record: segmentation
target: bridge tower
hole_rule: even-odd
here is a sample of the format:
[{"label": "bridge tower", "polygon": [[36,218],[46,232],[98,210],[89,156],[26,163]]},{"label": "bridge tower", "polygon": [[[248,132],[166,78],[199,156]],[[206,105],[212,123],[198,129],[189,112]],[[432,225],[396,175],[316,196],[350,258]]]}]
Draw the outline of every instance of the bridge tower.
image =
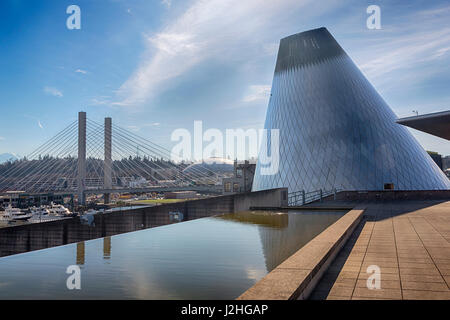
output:
[{"label": "bridge tower", "polygon": [[[112,188],[112,120],[110,117],[106,117],[104,123],[104,180],[104,189],[107,190]],[[110,194],[105,192],[104,197],[104,203],[106,204],[110,202]]]},{"label": "bridge tower", "polygon": [[77,177],[78,205],[85,205],[85,194],[84,196],[86,173],[86,112],[79,112],[78,117],[78,156],[77,165],[78,173]]}]

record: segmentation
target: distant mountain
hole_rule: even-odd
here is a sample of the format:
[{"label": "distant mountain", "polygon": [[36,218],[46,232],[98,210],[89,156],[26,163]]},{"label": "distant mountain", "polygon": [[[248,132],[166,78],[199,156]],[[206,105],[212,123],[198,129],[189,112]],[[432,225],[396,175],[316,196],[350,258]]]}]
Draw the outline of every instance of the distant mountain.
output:
[{"label": "distant mountain", "polygon": [[18,159],[15,155],[8,153],[2,153],[4,154],[0,154],[0,163],[3,163],[8,161],[9,160],[14,161],[12,160],[16,160]]}]

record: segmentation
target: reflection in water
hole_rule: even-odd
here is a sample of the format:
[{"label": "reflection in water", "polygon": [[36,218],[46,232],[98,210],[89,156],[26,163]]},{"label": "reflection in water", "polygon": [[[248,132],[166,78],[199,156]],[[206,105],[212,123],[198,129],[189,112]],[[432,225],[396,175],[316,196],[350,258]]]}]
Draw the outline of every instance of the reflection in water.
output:
[{"label": "reflection in water", "polygon": [[[253,285],[284,260],[341,216],[342,212],[313,213],[296,211],[283,212],[251,211],[199,219],[186,222],[112,236],[53,248],[0,258],[0,283],[8,283],[8,287],[0,291],[0,298],[57,299],[234,299]],[[83,265],[82,278],[82,290],[67,290],[65,283],[67,279],[66,268],[73,263],[75,253],[77,265]],[[111,243],[114,237],[114,259],[111,259]]]},{"label": "reflection in water", "polygon": [[79,265],[84,265],[85,263],[85,242],[80,242],[76,244],[76,264]]},{"label": "reflection in water", "polygon": [[288,220],[284,229],[280,230],[276,228],[258,228],[259,232],[265,259],[267,271],[270,272],[285,260],[322,231],[324,230],[324,225],[327,226],[332,224],[336,219],[336,217],[315,212],[317,213],[301,214],[295,214],[285,215]]},{"label": "reflection in water", "polygon": [[110,259],[111,255],[111,237],[106,237],[104,238],[103,239],[103,258],[106,259]]},{"label": "reflection in water", "polygon": [[216,217],[220,219],[228,220],[257,225],[263,252],[265,259],[267,272],[270,272],[295,252],[302,246],[308,242],[323,230],[323,226],[332,224],[336,220],[336,216],[325,213],[317,212],[300,212],[296,213],[292,212],[249,211],[231,214],[227,214]]},{"label": "reflection in water", "polygon": [[283,228],[287,227],[289,222],[288,213],[286,212],[259,211],[258,211],[246,211],[242,212],[229,214],[225,214],[217,217],[218,219],[229,220],[239,222],[259,225],[274,228]]}]

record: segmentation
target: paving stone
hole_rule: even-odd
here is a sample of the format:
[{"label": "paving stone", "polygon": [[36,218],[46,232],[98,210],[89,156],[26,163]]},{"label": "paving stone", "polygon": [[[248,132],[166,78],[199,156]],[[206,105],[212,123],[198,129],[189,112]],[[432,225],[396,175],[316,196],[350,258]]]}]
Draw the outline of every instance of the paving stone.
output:
[{"label": "paving stone", "polygon": [[[400,279],[400,275],[397,273],[387,274],[389,273],[382,273],[381,276],[381,280],[399,281]],[[358,277],[358,280],[367,280],[370,275],[371,277],[371,274],[361,272]]]},{"label": "paving stone", "polygon": [[351,297],[353,292],[354,287],[337,286],[333,286],[329,293],[330,296],[338,296]]},{"label": "paving stone", "polygon": [[334,282],[336,286],[337,285],[340,285],[354,288],[357,280],[357,278],[339,278]]},{"label": "paving stone", "polygon": [[447,287],[446,283],[440,283],[442,282],[437,283],[433,282],[418,282],[406,281],[402,281],[401,284],[403,290],[418,290],[439,291],[449,291],[448,287]]},{"label": "paving stone", "polygon": [[329,296],[325,299],[330,300],[350,300],[351,296]]},{"label": "paving stone", "polygon": [[438,266],[439,271],[441,274],[442,275],[446,276],[450,276],[450,268],[446,267],[444,267]]},{"label": "paving stone", "polygon": [[449,300],[450,298],[450,292],[427,291],[409,290],[403,290],[403,298],[406,300]]},{"label": "paving stone", "polygon": [[450,276],[444,276],[445,282],[446,282],[448,287],[450,288]]},{"label": "paving stone", "polygon": [[430,268],[435,269],[435,265],[431,263],[407,262],[399,261],[399,264],[400,268],[419,268],[421,269],[426,268]]},{"label": "paving stone", "polygon": [[371,290],[367,288],[356,287],[355,289],[352,297],[384,298],[387,299],[401,300],[402,298],[402,294],[400,289],[375,289]]},{"label": "paving stone", "polygon": [[360,266],[343,266],[342,269],[342,271],[347,272],[352,272],[359,273],[361,268]]},{"label": "paving stone", "polygon": [[433,259],[434,263],[437,265],[445,264],[450,265],[450,259]]},{"label": "paving stone", "polygon": [[348,267],[358,267],[360,268],[362,264],[362,260],[361,262],[353,261],[347,261],[347,263],[346,261],[344,265],[343,263],[343,268]]},{"label": "paving stone", "polygon": [[[399,272],[399,271],[398,267],[386,267],[382,265],[379,265],[375,263],[370,265],[377,266],[380,268],[380,272],[383,274],[398,274]],[[368,266],[361,268],[361,272],[366,272],[367,274],[367,269],[369,266],[368,264]],[[370,274],[373,272],[369,273]]]},{"label": "paving stone", "polygon": [[[361,267],[361,271],[366,271],[368,267],[374,265],[379,267],[382,269],[397,269],[398,272],[398,263],[396,262],[390,262],[376,261],[372,261],[370,262],[364,262]],[[396,273],[394,272],[388,272],[391,273]]]},{"label": "paving stone", "polygon": [[402,282],[404,281],[423,282],[444,282],[444,278],[440,275],[431,275],[415,274],[417,275],[409,274],[402,274],[401,273],[400,278]]},{"label": "paving stone", "polygon": [[432,259],[428,257],[429,258],[409,258],[399,257],[398,260],[400,265],[403,263],[411,263],[428,264],[433,264],[433,260]]},{"label": "paving stone", "polygon": [[372,263],[379,262],[377,263],[397,264],[398,260],[396,257],[392,258],[393,257],[383,257],[381,256],[375,257],[368,255],[364,258],[364,263]]},{"label": "paving stone", "polygon": [[383,298],[367,297],[354,297],[354,296],[350,299],[353,300],[391,300],[393,299]]},{"label": "paving stone", "polygon": [[436,276],[440,275],[439,270],[434,266],[433,266],[429,268],[404,268],[400,267],[400,274],[403,275],[436,275]]},{"label": "paving stone", "polygon": [[[381,288],[388,289],[399,289],[401,288],[401,284],[399,280],[385,280],[383,279],[385,278],[381,277]],[[367,280],[358,279],[356,283],[356,287],[360,287],[367,288]]]},{"label": "paving stone", "polygon": [[415,253],[411,251],[412,252],[404,252],[398,254],[398,258],[418,259],[426,259],[430,257],[431,256],[426,253]]},{"label": "paving stone", "polygon": [[345,279],[357,279],[358,277],[359,272],[353,272],[341,271],[338,276],[337,279],[337,281]]}]

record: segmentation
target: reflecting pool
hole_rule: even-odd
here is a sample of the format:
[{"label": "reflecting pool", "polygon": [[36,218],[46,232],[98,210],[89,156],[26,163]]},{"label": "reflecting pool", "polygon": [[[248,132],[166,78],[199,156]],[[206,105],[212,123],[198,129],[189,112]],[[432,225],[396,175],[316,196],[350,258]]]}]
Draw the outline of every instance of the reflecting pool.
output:
[{"label": "reflecting pool", "polygon": [[[0,299],[234,299],[254,284],[288,257],[342,216],[344,211],[330,212],[317,211],[311,212],[290,210],[282,212],[264,211],[243,212],[200,219],[138,231],[0,258]],[[81,289],[68,290],[66,283],[69,276],[65,271],[69,265],[79,265],[81,272]]]}]

